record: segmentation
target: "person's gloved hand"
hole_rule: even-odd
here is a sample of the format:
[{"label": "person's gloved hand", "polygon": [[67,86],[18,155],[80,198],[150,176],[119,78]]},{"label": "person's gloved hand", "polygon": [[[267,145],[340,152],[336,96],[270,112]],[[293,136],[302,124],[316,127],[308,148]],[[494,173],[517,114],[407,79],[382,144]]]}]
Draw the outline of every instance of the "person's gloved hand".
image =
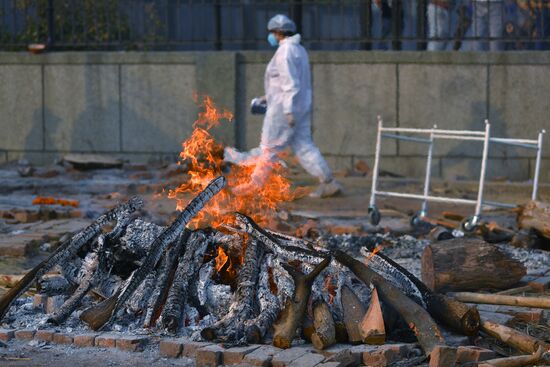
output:
[{"label": "person's gloved hand", "polygon": [[295,119],[293,114],[292,113],[288,113],[287,115],[286,113],[287,122],[290,127],[294,127],[295,123]]}]

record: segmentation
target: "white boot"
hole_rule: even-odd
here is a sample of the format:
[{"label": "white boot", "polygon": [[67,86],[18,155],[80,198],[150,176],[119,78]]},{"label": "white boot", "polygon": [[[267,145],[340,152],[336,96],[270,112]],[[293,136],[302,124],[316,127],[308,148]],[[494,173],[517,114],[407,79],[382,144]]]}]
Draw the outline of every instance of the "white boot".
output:
[{"label": "white boot", "polygon": [[320,183],[316,190],[309,194],[309,197],[316,198],[325,198],[334,196],[342,192],[343,188],[335,179],[333,179],[327,183]]}]

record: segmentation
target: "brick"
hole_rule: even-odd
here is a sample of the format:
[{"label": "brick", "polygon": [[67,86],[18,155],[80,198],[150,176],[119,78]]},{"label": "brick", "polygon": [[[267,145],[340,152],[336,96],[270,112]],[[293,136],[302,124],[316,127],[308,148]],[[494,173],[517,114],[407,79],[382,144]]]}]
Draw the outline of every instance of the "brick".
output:
[{"label": "brick", "polygon": [[224,365],[235,365],[241,363],[246,355],[254,351],[260,347],[260,345],[252,345],[248,346],[232,348],[224,350],[223,355],[223,361]]},{"label": "brick", "polygon": [[482,348],[475,346],[461,346],[457,348],[456,363],[459,364],[463,364],[471,362],[478,362],[496,358],[496,354],[494,351]]},{"label": "brick", "polygon": [[274,355],[280,352],[282,350],[280,349],[269,345],[265,345],[246,355],[243,360],[243,363],[249,364],[253,366],[263,367],[267,367],[271,365],[271,361]]},{"label": "brick", "polygon": [[69,334],[63,333],[55,333],[53,337],[53,343],[58,344],[72,344],[73,342],[73,336]]},{"label": "brick", "polygon": [[196,366],[199,367],[203,366],[206,367],[216,367],[223,363],[223,356],[224,348],[220,346],[214,344],[212,345],[206,346],[197,350],[196,353]]},{"label": "brick", "polygon": [[48,296],[44,294],[35,294],[33,298],[33,306],[35,309],[39,309],[43,310],[45,306]]},{"label": "brick", "polygon": [[116,346],[116,340],[118,336],[118,334],[114,333],[107,333],[99,335],[98,335],[95,340],[95,345],[99,347],[110,348],[115,348]]},{"label": "brick", "polygon": [[550,275],[542,277],[529,282],[528,285],[536,291],[541,293],[549,289],[550,289]]},{"label": "brick", "polygon": [[453,367],[457,364],[455,364],[457,356],[457,348],[446,346],[436,346],[432,351],[429,356],[429,367]]},{"label": "brick", "polygon": [[83,334],[80,334],[74,335],[73,340],[73,345],[77,347],[92,347],[95,345],[95,341],[96,337],[101,334],[93,333],[87,333]]},{"label": "brick", "polygon": [[188,340],[184,342],[182,352],[182,356],[192,358],[196,356],[196,352],[200,349],[207,346],[212,345],[212,343],[202,342],[197,342],[189,340]]},{"label": "brick", "polygon": [[49,330],[37,330],[34,336],[34,339],[41,341],[51,342],[53,341],[53,337],[55,333],[55,331]]},{"label": "brick", "polygon": [[15,333],[15,338],[19,340],[32,340],[36,331],[37,330],[31,329],[22,329],[20,330],[16,330]]},{"label": "brick", "polygon": [[4,329],[0,328],[0,341],[4,341],[5,342],[9,341],[15,337],[15,329]]},{"label": "brick", "polygon": [[144,347],[149,343],[149,337],[142,335],[138,336],[122,336],[116,339],[116,348],[126,351],[134,352],[143,351]]},{"label": "brick", "polygon": [[[406,344],[403,343],[399,344],[387,344],[379,346],[367,346],[362,354],[362,363],[369,366],[387,366],[403,359],[408,358],[412,351],[416,348],[416,344]],[[356,348],[355,346],[352,350]]]},{"label": "brick", "polygon": [[285,367],[290,365],[290,363],[312,350],[311,346],[298,346],[292,347],[284,350],[274,355],[271,362],[273,367]]},{"label": "brick", "polygon": [[317,367],[341,367],[345,366],[345,364],[341,362],[333,361],[329,361],[331,362],[326,362],[318,364]]},{"label": "brick", "polygon": [[324,356],[316,353],[310,352],[309,352],[296,359],[289,364],[289,367],[313,367],[317,365],[325,360]]},{"label": "brick", "polygon": [[159,349],[159,353],[161,357],[170,358],[176,358],[180,356],[182,352],[184,343],[184,339],[174,338],[168,338],[160,340]]}]

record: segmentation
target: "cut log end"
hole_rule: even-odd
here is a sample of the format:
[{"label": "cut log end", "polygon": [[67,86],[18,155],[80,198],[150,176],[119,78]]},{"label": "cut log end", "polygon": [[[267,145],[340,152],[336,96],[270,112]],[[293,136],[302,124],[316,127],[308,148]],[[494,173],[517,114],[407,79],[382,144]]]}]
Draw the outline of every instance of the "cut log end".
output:
[{"label": "cut log end", "polygon": [[108,323],[112,316],[117,304],[117,297],[116,295],[102,302],[83,311],[80,316],[81,320],[94,330],[100,330],[104,325]]}]

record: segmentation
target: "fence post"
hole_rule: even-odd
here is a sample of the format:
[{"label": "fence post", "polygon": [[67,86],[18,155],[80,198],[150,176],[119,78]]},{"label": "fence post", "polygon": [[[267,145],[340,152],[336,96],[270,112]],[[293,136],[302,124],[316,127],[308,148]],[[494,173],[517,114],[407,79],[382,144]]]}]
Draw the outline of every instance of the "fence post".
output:
[{"label": "fence post", "polygon": [[48,0],[47,11],[47,25],[48,29],[47,38],[47,49],[51,49],[53,47],[55,39],[55,33],[54,12],[54,1],[52,0]]}]

